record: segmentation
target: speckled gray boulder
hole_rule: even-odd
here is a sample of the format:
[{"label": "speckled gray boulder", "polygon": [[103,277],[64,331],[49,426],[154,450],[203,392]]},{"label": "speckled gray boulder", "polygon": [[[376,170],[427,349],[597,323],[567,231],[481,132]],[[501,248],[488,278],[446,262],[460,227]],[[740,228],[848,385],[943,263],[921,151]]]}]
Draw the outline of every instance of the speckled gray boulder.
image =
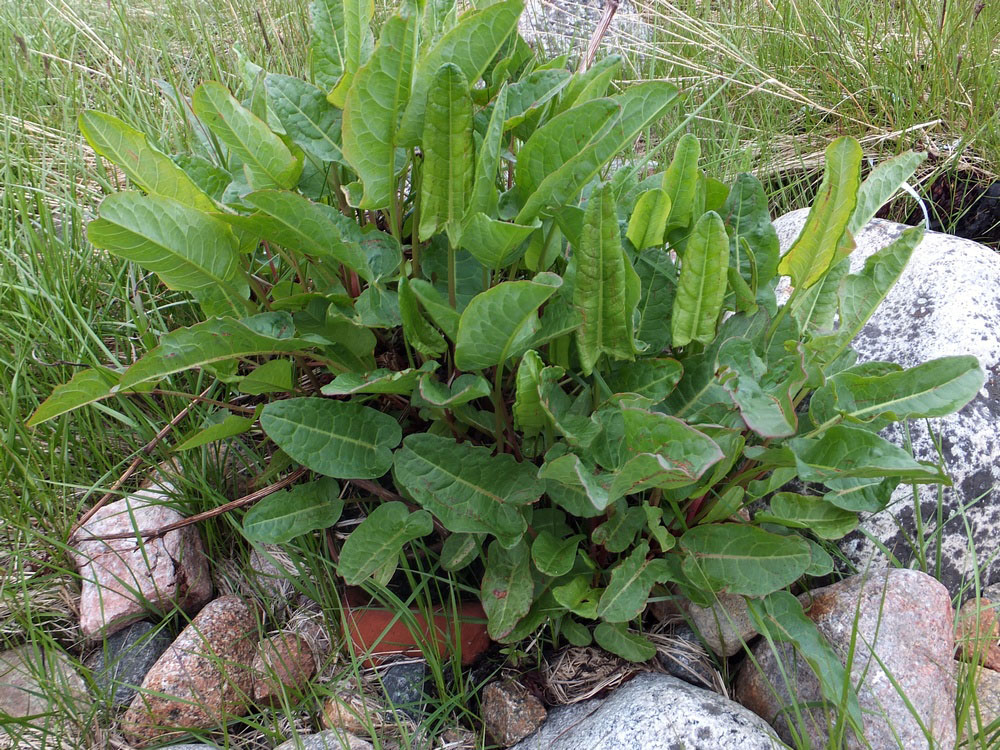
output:
[{"label": "speckled gray boulder", "polygon": [[303,735],[289,740],[279,745],[275,750],[372,750],[373,746],[371,743],[343,730],[326,730],[312,735]]},{"label": "speckled gray boulder", "polygon": [[[992,488],[1000,482],[1000,330],[1000,256],[979,243],[931,231],[916,249],[900,280],[853,343],[861,361],[888,360],[908,368],[944,355],[976,355],[988,376],[979,395],[958,413],[932,421],[955,487],[943,489],[943,528],[941,542],[941,580],[954,596],[977,563],[983,585],[1000,580],[1000,493]],[[908,539],[917,536],[912,488],[901,484],[886,510],[863,518],[861,528],[844,539],[840,547],[857,566],[885,564],[885,558],[868,534],[906,565],[915,558]],[[857,249],[851,254],[851,271],[860,270],[866,258],[894,241],[906,226],[875,219],[856,235]],[[933,539],[937,531],[937,486],[924,485],[919,493],[925,538]],[[924,422],[917,419],[909,425],[915,456],[921,460],[938,461],[938,453]],[[789,212],[775,221],[782,249],[786,251],[802,228],[808,210]],[[894,425],[882,434],[897,444],[904,444],[903,432]],[[969,526],[976,556],[970,554]],[[935,554],[936,544],[928,546],[928,556]]]},{"label": "speckled gray boulder", "polygon": [[773,750],[787,748],[775,736],[773,730],[760,718],[741,706],[716,693],[698,688],[671,676],[651,673],[642,673],[604,699],[596,699],[550,710],[548,719],[539,731],[514,746],[514,750],[576,750],[582,748],[599,748],[603,750],[716,750],[732,748],[740,750]]},{"label": "speckled gray boulder", "polygon": [[154,633],[155,627],[150,621],[139,621],[112,635],[104,641],[102,645],[85,663],[92,673],[97,687],[110,696],[114,705],[123,705],[131,701],[146,675],[173,640],[172,636],[162,628]]},{"label": "speckled gray boulder", "polygon": [[[550,55],[558,55],[568,52],[580,54],[584,53],[605,9],[605,0],[527,0],[519,26],[520,33],[531,45]],[[635,55],[652,52],[649,43],[651,28],[640,12],[641,4],[622,0],[603,39],[602,48],[596,59],[612,53]]]}]

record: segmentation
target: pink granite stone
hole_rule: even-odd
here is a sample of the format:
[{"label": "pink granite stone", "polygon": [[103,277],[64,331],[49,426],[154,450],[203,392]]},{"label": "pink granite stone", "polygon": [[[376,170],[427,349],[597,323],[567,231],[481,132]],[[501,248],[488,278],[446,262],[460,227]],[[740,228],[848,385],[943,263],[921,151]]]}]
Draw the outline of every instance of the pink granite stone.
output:
[{"label": "pink granite stone", "polygon": [[[82,579],[80,613],[82,634],[88,638],[105,637],[146,616],[149,611],[164,612],[178,606],[188,613],[194,613],[211,598],[212,586],[207,563],[197,529],[194,525],[157,535],[139,537],[136,532],[157,531],[184,518],[179,512],[164,503],[169,497],[161,491],[143,490],[100,509],[74,536],[74,560]],[[94,538],[123,533],[136,534],[122,539],[100,539]]]},{"label": "pink granite stone", "polygon": [[122,720],[122,730],[132,743],[141,747],[190,729],[221,729],[230,721],[247,713],[253,684],[253,676],[249,666],[256,650],[257,632],[255,615],[238,596],[223,596],[205,606],[164,653],[148,673]]}]

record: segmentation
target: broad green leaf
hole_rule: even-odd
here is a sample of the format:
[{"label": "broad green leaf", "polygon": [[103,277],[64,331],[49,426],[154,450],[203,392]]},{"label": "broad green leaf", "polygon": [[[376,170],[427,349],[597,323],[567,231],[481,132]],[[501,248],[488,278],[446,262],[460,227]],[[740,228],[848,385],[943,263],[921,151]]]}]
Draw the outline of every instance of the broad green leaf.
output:
[{"label": "broad green leaf", "polygon": [[522,540],[511,548],[505,548],[497,541],[493,541],[488,548],[486,566],[481,583],[481,601],[488,618],[487,630],[491,638],[498,641],[509,635],[518,621],[528,613],[532,603],[534,584],[530,568],[530,552],[527,544]]},{"label": "broad green leaf", "polygon": [[330,305],[320,318],[306,317],[306,313],[295,313],[295,327],[302,336],[309,335],[310,340],[320,344],[319,351],[337,370],[367,372],[375,369],[374,352],[376,337],[371,330],[339,312],[335,305]]},{"label": "broad green leaf", "polygon": [[190,450],[213,442],[245,433],[253,427],[255,420],[250,418],[229,414],[221,421],[198,430],[173,448],[175,452]]},{"label": "broad green leaf", "polygon": [[819,631],[815,623],[803,612],[802,607],[797,598],[787,591],[775,591],[761,601],[748,600],[749,610],[759,631],[768,633],[774,641],[790,643],[809,665],[819,682],[822,695],[833,704],[833,710],[838,712],[846,711],[856,727],[864,727],[862,713],[850,679],[837,653]]},{"label": "broad green leaf", "polygon": [[79,118],[79,126],[82,133],[96,153],[121,167],[132,182],[149,194],[172,199],[187,206],[204,211],[215,211],[215,204],[195,183],[188,175],[165,154],[150,144],[145,134],[132,128],[119,119],[105,113],[89,110],[82,113]]},{"label": "broad green leaf", "polygon": [[[612,500],[608,493],[614,474],[597,475],[592,468],[584,464],[580,457],[572,453],[566,453],[546,461],[539,470],[538,477],[547,480],[550,484],[554,482],[577,491],[579,498],[574,497],[574,507],[566,507],[573,514],[588,517],[596,515],[596,513],[584,513],[585,508],[576,507],[576,501],[587,502],[592,506],[594,511],[601,512],[605,510]],[[567,499],[565,493],[553,493],[553,499],[562,504]]]},{"label": "broad green leaf", "polygon": [[355,301],[354,307],[358,322],[362,325],[369,328],[398,328],[402,323],[398,300],[398,292],[390,289],[386,289],[376,284],[372,284],[363,290],[361,294]]},{"label": "broad green leaf", "polygon": [[389,18],[383,26],[377,46],[371,58],[356,74],[344,104],[342,127],[342,149],[345,158],[360,178],[360,182],[345,187],[348,199],[355,207],[365,209],[380,209],[388,207],[395,198],[397,169],[402,166],[396,163],[397,124],[410,95],[418,20],[414,12],[402,12]]},{"label": "broad green leaf", "polygon": [[[738,270],[746,282],[751,283],[756,275],[757,287],[764,287],[776,274],[780,252],[779,241],[769,213],[767,197],[761,183],[752,175],[742,172],[736,179],[726,199],[721,212],[729,236],[730,252],[730,264]],[[743,240],[750,249],[751,257],[744,249]],[[752,273],[755,265],[756,274]]]},{"label": "broad green leaf", "polygon": [[645,662],[656,656],[657,649],[649,640],[642,636],[626,629],[624,625],[600,622],[594,630],[594,639],[602,648],[631,662]]},{"label": "broad green leaf", "polygon": [[823,577],[830,574],[834,569],[834,563],[832,557],[823,548],[820,544],[812,540],[808,539],[812,556],[810,566],[805,570],[805,575],[813,577]]},{"label": "broad green leaf", "polygon": [[645,513],[641,507],[637,506],[628,507],[624,501],[617,501],[615,505],[615,511],[606,521],[595,528],[591,536],[593,542],[602,545],[612,554],[622,553],[632,545],[637,535],[645,525]]},{"label": "broad green leaf", "polygon": [[587,627],[572,619],[565,617],[559,623],[559,634],[564,637],[569,644],[581,648],[591,645],[593,639],[590,631]]},{"label": "broad green leaf", "polygon": [[985,375],[975,356],[954,356],[936,359],[908,369],[875,376],[865,376],[846,371],[833,376],[826,387],[835,393],[835,409],[851,420],[868,421],[878,418],[894,420],[940,417],[959,410],[975,397],[984,383]]},{"label": "broad green leaf", "polygon": [[637,202],[630,218],[626,236],[634,248],[640,251],[648,247],[658,246],[664,244],[664,233],[671,208],[670,196],[663,189],[652,189],[642,194]]},{"label": "broad green leaf", "polygon": [[342,30],[343,48],[343,70],[341,78],[328,96],[329,102],[337,107],[344,107],[347,92],[359,68],[371,57],[374,46],[374,37],[370,26],[374,13],[374,0],[342,0],[344,25]]},{"label": "broad green leaf", "polygon": [[623,408],[626,450],[631,456],[616,474],[609,493],[613,500],[649,487],[668,489],[686,486],[695,482],[712,466],[723,459],[724,455],[721,449],[712,439],[677,418],[640,409]]},{"label": "broad green leaf", "polygon": [[492,270],[498,270],[508,265],[514,254],[531,233],[536,230],[536,226],[525,226],[493,219],[480,212],[472,214],[463,226],[460,245],[473,255],[483,266]]},{"label": "broad green leaf", "polygon": [[[161,337],[159,344],[134,363],[122,376],[120,389],[126,389],[143,382],[160,379],[171,374],[195,367],[202,367],[237,358],[304,351],[314,348],[315,344],[292,336],[294,328],[291,317],[286,313],[264,313],[244,321],[227,318],[212,319],[190,327],[176,329]],[[267,330],[259,324],[265,321],[280,324]]]},{"label": "broad green leaf", "polygon": [[756,523],[774,523],[794,528],[808,529],[820,538],[834,540],[843,537],[857,526],[858,518],[856,513],[838,508],[820,497],[803,495],[789,492],[778,492],[770,499],[770,511],[755,514]]},{"label": "broad green leaf", "polygon": [[227,290],[232,300],[242,296],[238,290],[242,283],[237,251],[237,239],[226,224],[200,211],[168,198],[141,195],[135,191],[110,194],[101,204],[98,218],[88,225],[88,238],[92,244],[115,255],[134,262],[156,273],[169,288],[184,291],[218,288]]},{"label": "broad green leaf", "polygon": [[806,346],[820,363],[832,362],[848,347],[900,277],[915,248],[922,240],[924,232],[922,227],[914,227],[903,231],[899,238],[867,259],[863,270],[858,274],[848,274],[841,285],[839,295],[839,326],[836,333],[815,338]]},{"label": "broad green leaf", "polygon": [[523,0],[505,0],[477,10],[471,10],[463,15],[456,26],[442,36],[418,62],[413,79],[413,88],[399,129],[399,144],[408,147],[417,146],[425,127],[425,115],[428,91],[434,74],[446,63],[454,64],[459,68],[467,81],[474,86],[516,26],[523,9]]},{"label": "broad green leaf", "polygon": [[706,577],[721,591],[748,596],[763,596],[790,585],[802,576],[811,561],[810,546],[799,536],[780,536],[752,526],[728,523],[697,526],[688,530],[680,539],[680,547],[690,555],[685,561],[685,570],[694,569],[693,581]]},{"label": "broad green leaf", "polygon": [[421,22],[421,39],[430,45],[445,31],[455,25],[457,12],[457,0],[429,0],[423,4],[423,12]]},{"label": "broad green leaf", "polygon": [[293,366],[291,361],[284,359],[272,359],[260,365],[236,383],[236,387],[240,392],[251,395],[259,395],[270,393],[291,391],[294,387],[293,378]]},{"label": "broad green leaf", "polygon": [[528,350],[523,356],[517,370],[515,382],[515,400],[512,406],[512,413],[515,426],[527,440],[540,434],[549,426],[549,422],[541,407],[539,396],[539,376],[544,365],[536,350]]},{"label": "broad green leaf", "polygon": [[481,376],[467,373],[459,376],[449,385],[442,383],[430,375],[422,376],[413,400],[417,405],[423,406],[428,404],[440,408],[451,409],[479,398],[490,397],[491,389],[489,382]]},{"label": "broad green leaf", "polygon": [[763,438],[779,438],[794,435],[797,429],[797,417],[787,388],[771,392],[765,391],[760,382],[764,378],[767,367],[753,349],[753,343],[748,339],[734,337],[726,341],[719,350],[717,361],[724,381],[723,386],[732,398],[747,426]]},{"label": "broad green leaf", "polygon": [[493,111],[481,143],[479,143],[477,151],[472,192],[469,201],[469,217],[479,212],[491,217],[497,210],[498,199],[497,179],[507,107],[507,89],[506,85],[501,88],[493,104]]},{"label": "broad green leaf", "polygon": [[428,361],[419,368],[408,368],[401,371],[394,371],[382,368],[367,373],[349,372],[338,375],[333,381],[322,387],[321,391],[324,395],[335,396],[365,393],[374,394],[395,394],[408,395],[412,393],[422,375],[437,368],[436,362]]},{"label": "broad green leaf", "polygon": [[26,426],[33,427],[58,416],[81,407],[104,399],[116,394],[120,389],[115,388],[120,378],[119,374],[105,368],[100,367],[78,371],[67,383],[56,386],[51,393],[34,412],[27,421]]},{"label": "broad green leaf", "polygon": [[878,210],[893,197],[903,183],[907,181],[926,158],[928,154],[909,151],[883,162],[875,167],[859,188],[856,207],[847,227],[847,231],[853,235],[862,229],[875,215]]},{"label": "broad green leaf", "polygon": [[591,587],[590,583],[592,579],[590,576],[577,576],[566,583],[553,587],[552,592],[557,603],[579,616],[591,619],[597,619],[596,608],[602,590]]},{"label": "broad green leaf", "polygon": [[[454,270],[456,306],[452,309],[460,313],[467,307],[472,298],[488,288],[483,272],[483,267],[472,255],[459,247],[454,253]],[[442,235],[436,235],[421,253],[421,269],[423,277],[432,280],[433,286],[441,293],[442,299],[448,299],[449,291],[449,252],[447,239]]]},{"label": "broad green leaf", "polygon": [[713,502],[706,513],[698,519],[698,524],[710,524],[724,521],[733,517],[742,506],[745,494],[744,489],[738,485],[731,488]]},{"label": "broad green leaf", "polygon": [[[590,418],[589,408],[582,409],[574,409],[574,402],[562,388],[559,382],[566,372],[561,367],[549,366],[544,368],[539,375],[539,399],[542,409],[551,421],[557,432],[563,435],[572,446],[582,449],[588,448],[602,428],[596,421]],[[589,407],[588,398],[581,398],[580,402]]]},{"label": "broad green leaf", "polygon": [[667,253],[661,250],[650,250],[637,256],[635,268],[640,280],[640,299],[637,307],[640,315],[640,322],[637,337],[648,346],[648,352],[657,353],[667,348],[671,342],[671,328],[670,321],[677,284],[677,272]]},{"label": "broad green leaf", "polygon": [[345,21],[343,0],[312,0],[309,7],[311,22],[312,40],[309,54],[310,68],[317,85],[329,93],[336,85],[344,72],[344,60],[346,53],[344,38]]},{"label": "broad green leaf", "polygon": [[586,71],[575,74],[563,91],[557,106],[558,113],[564,111],[578,104],[606,96],[608,87],[619,71],[623,62],[623,57],[617,54],[607,56],[597,61]]},{"label": "broad green leaf", "polygon": [[195,154],[180,154],[171,157],[172,161],[183,170],[198,187],[202,191],[214,200],[220,200],[233,177],[230,172],[217,166],[206,158]]},{"label": "broad green leaf", "polygon": [[[548,176],[564,169],[586,148],[596,143],[607,130],[607,126],[620,111],[619,104],[608,97],[585,103],[551,119],[539,128],[524,144],[519,151],[515,171],[515,183],[522,198],[526,199],[536,191]],[[565,179],[571,178],[567,170]]]},{"label": "broad green leaf", "polygon": [[[504,129],[509,130],[516,128],[537,112],[567,85],[571,76],[570,72],[561,68],[536,70],[510,85],[507,102],[507,113]],[[521,133],[517,129],[514,133]]]},{"label": "broad green leaf", "polygon": [[921,463],[915,460],[910,453],[870,431],[840,424],[829,428],[817,438],[793,438],[786,443],[794,454],[799,476],[803,481],[827,483],[844,479],[875,479],[885,477],[897,477],[917,482],[938,483],[949,483],[948,478],[938,467]]},{"label": "broad green leaf", "polygon": [[407,283],[410,289],[435,325],[439,327],[452,341],[456,340],[460,319],[460,315],[448,302],[445,296],[438,291],[430,282],[422,279],[412,279]]},{"label": "broad green leaf", "polygon": [[678,142],[671,162],[663,177],[662,190],[668,196],[670,208],[666,225],[672,228],[683,228],[691,225],[695,218],[693,214],[695,203],[695,196],[698,180],[698,163],[700,156],[700,144],[696,136],[689,133],[682,136]]},{"label": "broad green leaf", "polygon": [[643,358],[631,363],[626,364],[616,369],[608,380],[609,387],[616,393],[635,393],[650,399],[654,405],[662,401],[669,395],[680,380],[683,372],[683,367],[677,360],[670,358]]},{"label": "broad green leaf", "polygon": [[340,489],[336,481],[327,477],[314,481],[297,485],[286,491],[273,493],[257,503],[245,515],[243,521],[243,534],[249,541],[267,544],[283,544],[310,531],[327,528],[335,524],[340,518],[344,503],[339,497]]},{"label": "broad green leaf", "polygon": [[272,402],[265,406],[260,417],[261,427],[271,440],[288,455],[317,473],[338,478],[379,478],[392,466],[393,450],[400,442],[402,433],[399,423],[392,417],[369,407],[354,403],[314,397],[305,397]]},{"label": "broad green leaf", "polygon": [[851,266],[846,258],[834,264],[819,282],[791,301],[791,311],[801,331],[813,334],[829,332],[834,328],[841,284]]},{"label": "broad green leaf", "polygon": [[421,181],[419,239],[424,242],[440,228],[446,229],[451,243],[456,245],[460,234],[460,223],[465,214],[472,188],[474,165],[474,148],[472,132],[473,116],[469,83],[458,66],[447,62],[436,71],[428,88],[422,145],[424,161]]},{"label": "broad green leaf", "polygon": [[834,261],[839,246],[856,207],[858,189],[860,182],[860,167],[863,154],[860,146],[853,138],[842,137],[830,144],[826,151],[826,167],[820,188],[800,235],[779,262],[778,272],[790,277],[793,288],[804,290],[818,282]]},{"label": "broad green leaf", "polygon": [[404,335],[408,343],[419,352],[428,356],[435,357],[447,350],[447,344],[441,334],[426,321],[421,312],[416,298],[407,280],[403,277],[398,284],[398,297]]},{"label": "broad green leaf", "polygon": [[316,203],[294,192],[271,190],[261,190],[243,196],[243,202],[263,212],[246,218],[241,223],[256,230],[264,237],[288,249],[297,251],[322,259],[331,259],[346,266],[368,280],[372,280],[372,272],[365,254],[360,245],[341,236],[342,217],[335,208],[324,204]]},{"label": "broad green leaf", "polygon": [[598,603],[597,615],[606,622],[621,623],[632,621],[640,615],[644,609],[651,589],[654,584],[666,580],[667,576],[662,558],[647,559],[649,552],[649,544],[642,540],[633,551],[612,570],[609,582]]},{"label": "broad green leaf", "polygon": [[543,574],[553,577],[560,577],[570,572],[576,559],[579,542],[585,538],[583,535],[576,535],[563,539],[555,536],[547,531],[541,531],[531,544],[531,557],[537,569]]},{"label": "broad green leaf", "polygon": [[488,448],[456,442],[452,439],[424,433],[409,435],[395,455],[394,475],[398,488],[430,511],[452,532],[491,533],[506,547],[512,547],[523,535],[526,525],[520,506],[532,503],[540,497],[545,487],[535,478],[536,468],[530,464],[517,462],[512,456],[505,454],[493,455]]},{"label": "broad green leaf", "polygon": [[248,183],[255,189],[278,187],[287,189],[295,186],[302,171],[302,161],[294,156],[282,140],[270,130],[266,124],[237,101],[221,83],[209,81],[200,85],[193,95],[193,107],[198,116],[227,147],[241,160]]},{"label": "broad green leaf", "polygon": [[482,546],[481,535],[465,533],[455,533],[449,535],[444,541],[439,559],[441,567],[445,570],[453,572],[463,569],[480,555]]},{"label": "broad green leaf", "polygon": [[360,585],[364,580],[383,569],[391,568],[390,575],[380,581],[384,586],[395,571],[396,561],[406,543],[429,534],[433,531],[433,519],[428,511],[420,510],[411,513],[403,502],[390,501],[379,504],[350,535],[341,549],[337,567],[337,571],[348,585]]},{"label": "broad green leaf", "polygon": [[[678,92],[674,86],[660,80],[632,85],[621,94],[606,100],[595,100],[576,107],[551,120],[528,139],[520,153],[515,174],[525,202],[516,219],[517,223],[526,224],[546,208],[567,205],[600,171],[614,156],[633,144],[636,138],[656,122],[676,101]],[[576,118],[584,115],[584,109],[608,100],[618,106],[617,117],[613,111],[608,126],[597,125],[591,134],[574,140]],[[539,140],[527,165],[535,174],[522,185],[520,172],[524,151],[535,139]],[[541,154],[554,148],[559,157],[555,166]],[[601,124],[607,121],[601,112],[595,120]],[[558,122],[563,131],[549,130]]]},{"label": "broad green leaf", "polygon": [[306,152],[323,161],[347,164],[340,147],[342,112],[328,102],[323,91],[300,78],[278,74],[268,74],[264,80],[268,98],[268,105],[283,125],[289,138]]},{"label": "broad green leaf", "polygon": [[606,184],[598,194],[591,196],[585,211],[583,233],[579,247],[575,248],[576,268],[573,302],[582,319],[581,325],[577,332],[577,341],[582,370],[587,376],[591,373],[603,353],[615,359],[633,359],[635,352],[633,314],[639,301],[640,285],[639,278],[622,247],[615,203],[610,185]]},{"label": "broad green leaf", "polygon": [[562,278],[553,273],[539,273],[531,280],[504,282],[474,297],[462,314],[455,344],[455,365],[462,370],[476,370],[505,363],[508,358],[520,356],[528,349],[539,326],[538,309],[562,284]]},{"label": "broad green leaf", "polygon": [[716,212],[709,212],[702,215],[695,225],[683,256],[671,321],[672,344],[676,347],[686,346],[693,341],[708,343],[715,337],[716,328],[726,291],[729,254],[729,240],[721,217]]}]

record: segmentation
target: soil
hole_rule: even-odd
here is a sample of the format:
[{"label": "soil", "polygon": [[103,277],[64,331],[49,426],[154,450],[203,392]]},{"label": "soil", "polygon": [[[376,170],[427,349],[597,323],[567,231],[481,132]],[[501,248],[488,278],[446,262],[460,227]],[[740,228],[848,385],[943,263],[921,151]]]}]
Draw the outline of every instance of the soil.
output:
[{"label": "soil", "polygon": [[[978,242],[1000,252],[1000,180],[991,183],[959,174],[944,174],[930,186],[928,208],[931,221],[930,230],[949,233]],[[923,215],[919,208],[910,208],[908,213],[902,221],[907,224],[916,225],[922,221]],[[898,212],[894,212],[891,204],[878,213],[880,217],[898,219]]]}]

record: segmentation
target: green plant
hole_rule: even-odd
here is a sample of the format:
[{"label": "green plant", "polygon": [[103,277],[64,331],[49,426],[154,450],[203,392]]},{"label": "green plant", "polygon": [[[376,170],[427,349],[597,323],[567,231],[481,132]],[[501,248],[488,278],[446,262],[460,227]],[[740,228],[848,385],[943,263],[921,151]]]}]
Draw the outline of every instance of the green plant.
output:
[{"label": "green plant", "polygon": [[[852,274],[846,261],[856,233],[923,159],[908,153],[880,165],[861,183],[861,148],[848,137],[829,145],[824,179],[802,234],[782,259],[762,188],[746,173],[727,186],[700,171],[698,139],[683,135],[666,170],[640,179],[641,166],[613,166],[679,99],[675,87],[655,80],[606,95],[621,62],[614,56],[572,75],[562,59],[539,62],[516,32],[521,0],[505,0],[456,16],[453,3],[403,4],[372,36],[372,4],[350,0],[314,0],[310,81],[265,72],[245,60],[242,103],[218,82],[203,83],[184,106],[201,151],[170,158],[124,122],[93,111],[81,115],[81,129],[97,153],[119,165],[137,189],[107,196],[87,233],[92,244],[154,271],[169,288],[192,293],[207,319],[170,332],[124,372],[101,368],[81,372],[38,407],[31,424],[197,367],[262,402],[252,417],[222,413],[178,447],[189,448],[261,428],[283,456],[321,477],[268,497],[245,514],[243,532],[254,541],[282,542],[339,521],[345,502],[338,479],[353,484],[366,516],[338,551],[338,571],[348,584],[389,583],[415,539],[451,573],[481,560],[480,594],[494,639],[512,644],[548,622],[572,644],[591,642],[637,661],[653,655],[651,643],[625,627],[641,615],[651,591],[667,585],[706,607],[721,590],[750,597],[751,612],[772,638],[794,642],[857,727],[861,720],[838,662],[787,589],[804,578],[828,575],[834,564],[817,540],[838,539],[856,526],[858,511],[878,510],[899,482],[947,483],[939,467],[921,463],[876,434],[889,421],[948,414],[973,398],[985,378],[975,357],[949,357],[906,370],[890,363],[858,363],[849,345],[897,279],[923,233],[914,227]],[[781,307],[774,294],[780,275],[789,277],[794,291]],[[795,477],[816,489],[811,495],[783,489]]]}]

